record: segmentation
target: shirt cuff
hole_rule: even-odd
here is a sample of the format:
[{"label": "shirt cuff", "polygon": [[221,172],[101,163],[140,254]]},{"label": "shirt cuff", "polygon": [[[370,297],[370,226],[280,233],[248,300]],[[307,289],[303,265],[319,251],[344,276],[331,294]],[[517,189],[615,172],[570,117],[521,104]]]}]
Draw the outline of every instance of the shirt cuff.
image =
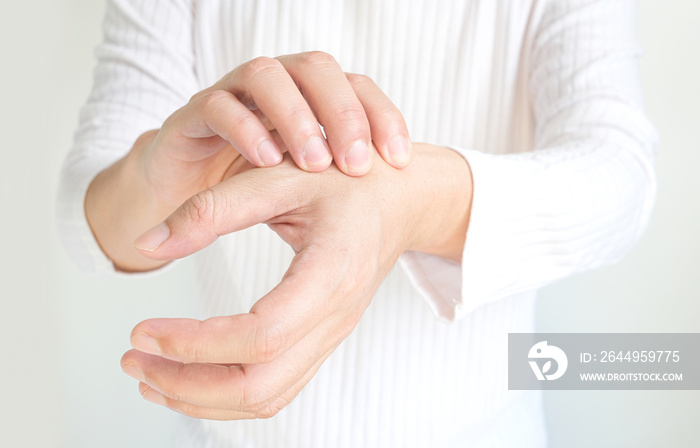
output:
[{"label": "shirt cuff", "polygon": [[462,155],[469,163],[474,184],[469,224],[460,263],[437,256],[419,252],[407,251],[400,257],[400,263],[413,284],[424,297],[437,317],[448,322],[459,320],[482,304],[523,291],[511,290],[506,283],[509,276],[500,275],[511,263],[505,263],[503,258],[518,259],[517,247],[513,247],[512,230],[518,228],[509,217],[505,216],[509,207],[513,210],[513,206],[505,203],[512,194],[508,189],[513,183],[506,180],[515,174],[508,171],[509,164],[499,164],[496,156],[473,150],[448,147]]}]

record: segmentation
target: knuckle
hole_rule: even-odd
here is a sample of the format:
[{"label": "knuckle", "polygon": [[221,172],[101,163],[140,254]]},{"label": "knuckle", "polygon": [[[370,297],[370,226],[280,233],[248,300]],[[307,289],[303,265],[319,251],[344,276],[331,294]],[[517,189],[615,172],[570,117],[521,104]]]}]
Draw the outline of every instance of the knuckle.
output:
[{"label": "knuckle", "polygon": [[260,122],[255,116],[242,110],[232,113],[229,121],[232,129],[240,130],[240,132],[246,132],[245,130],[253,129],[256,124]]},{"label": "knuckle", "polygon": [[307,105],[303,104],[293,104],[288,106],[284,113],[288,121],[295,123],[307,123],[310,115],[310,111]]},{"label": "knuckle", "polygon": [[183,402],[171,402],[168,404],[168,408],[193,418],[202,419],[211,418],[209,409],[200,407]]},{"label": "knuckle", "polygon": [[243,412],[255,413],[260,406],[258,402],[253,398],[251,398],[247,395],[245,395],[238,400],[237,409]]},{"label": "knuckle", "polygon": [[190,329],[190,336],[181,338],[178,344],[179,356],[183,358],[183,362],[211,362],[212,359],[217,357],[218,347],[209,343],[204,343],[212,334],[217,336],[225,333],[228,329],[228,318],[214,317],[201,321],[196,321],[196,326]]},{"label": "knuckle", "polygon": [[188,393],[181,385],[182,381],[179,380],[185,379],[186,372],[184,370],[185,364],[179,364],[175,373],[171,378],[162,378],[158,386],[163,393],[164,396],[175,402],[179,402],[188,401]]},{"label": "knuckle", "polygon": [[211,225],[214,223],[216,196],[210,189],[208,189],[197,193],[191,197],[186,206],[186,212],[188,217],[193,224]]},{"label": "knuckle", "polygon": [[315,119],[313,114],[306,103],[290,104],[281,114],[284,118],[285,122],[293,124],[294,132],[296,136],[305,136],[309,137],[319,134],[319,128],[318,123]]},{"label": "knuckle", "polygon": [[364,109],[357,103],[345,103],[347,104],[342,104],[337,107],[334,113],[337,121],[341,123],[349,123],[361,121],[364,121],[366,117]]},{"label": "knuckle", "polygon": [[224,102],[228,100],[230,95],[228,92],[221,90],[213,90],[205,93],[197,94],[193,98],[194,102],[198,104],[199,108],[203,110],[212,109],[218,108]]},{"label": "knuckle", "polygon": [[273,417],[290,404],[290,400],[283,395],[281,395],[274,400],[266,403],[266,405],[258,409],[255,413],[256,418],[264,419],[268,419]]},{"label": "knuckle", "polygon": [[328,53],[321,51],[316,50],[300,53],[299,56],[300,60],[303,65],[308,65],[312,66],[317,65],[337,65],[337,62],[333,56]]},{"label": "knuckle", "polygon": [[284,70],[281,62],[274,58],[264,57],[261,56],[251,60],[243,65],[243,73],[244,77],[249,79],[263,76],[272,72],[277,72],[281,70]]},{"label": "knuckle", "polygon": [[192,406],[178,406],[170,409],[178,411],[189,417],[197,419],[204,419],[208,417],[208,415],[205,410]]},{"label": "knuckle", "polygon": [[271,418],[278,414],[282,409],[286,407],[289,403],[284,397],[270,391],[267,394],[268,398],[251,400],[246,406],[243,412],[247,412],[251,414],[256,418],[265,419]]},{"label": "knuckle", "polygon": [[181,349],[181,356],[188,362],[202,362],[210,358],[208,351],[200,344],[198,344],[191,342],[187,342],[182,345]]},{"label": "knuckle", "polygon": [[349,73],[345,73],[349,83],[353,86],[374,85],[374,81],[368,76],[363,74]]},{"label": "knuckle", "polygon": [[255,417],[258,419],[269,419],[275,416],[282,410],[277,407],[269,406],[255,412]]},{"label": "knuckle", "polygon": [[[141,147],[148,144],[149,140],[158,134],[158,129],[153,129],[143,133],[139,135],[134,144],[135,147],[139,146]],[[165,123],[173,119],[171,114],[165,121],[163,127],[165,127]]]},{"label": "knuckle", "polygon": [[239,408],[241,411],[255,414],[261,410],[270,407],[273,395],[271,391],[264,391],[258,387],[253,387],[247,390],[240,399]]},{"label": "knuckle", "polygon": [[283,339],[280,332],[274,327],[269,328],[260,328],[256,329],[252,357],[255,363],[266,363],[272,361],[281,353],[283,346]]},{"label": "knuckle", "polygon": [[409,133],[403,116],[399,110],[393,105],[388,105],[380,111],[380,114],[383,119],[387,121],[388,125],[388,130],[393,130],[395,134],[400,134],[408,138]]},{"label": "knuckle", "polygon": [[209,94],[211,92],[206,90],[202,90],[195,93],[191,96],[189,100],[188,105],[192,105],[199,104],[203,98]]}]

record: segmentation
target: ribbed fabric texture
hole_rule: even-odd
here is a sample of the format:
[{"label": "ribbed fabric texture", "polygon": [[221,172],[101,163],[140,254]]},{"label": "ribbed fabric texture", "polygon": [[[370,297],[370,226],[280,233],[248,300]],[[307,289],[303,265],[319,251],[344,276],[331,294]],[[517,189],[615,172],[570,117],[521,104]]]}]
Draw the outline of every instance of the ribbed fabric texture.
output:
[{"label": "ribbed fabric texture", "polygon": [[[472,169],[474,185],[472,212],[462,263],[409,252],[387,278],[354,333],[332,355],[302,393],[273,420],[214,422],[184,419],[173,445],[185,447],[539,447],[545,444],[539,393],[507,391],[507,332],[532,332],[534,290],[556,279],[617,260],[637,241],[648,220],[656,188],[653,167],[655,132],[643,113],[636,62],[639,51],[634,38],[635,3],[628,1],[532,1],[324,0],[278,1],[175,0],[155,2],[111,0],[104,25],[105,41],[99,48],[94,90],[81,115],[74,148],[64,165],[58,211],[61,234],[74,258],[90,272],[115,273],[97,245],[84,218],[83,202],[88,183],[101,170],[126,153],[140,133],[159,126],[169,114],[238,65],[253,58],[320,49],[334,55],[345,71],[369,74],[403,112],[413,139],[444,146],[463,154]],[[259,226],[228,236],[196,255],[201,289],[201,317],[244,312],[279,281],[292,256],[291,250],[267,227]]]}]

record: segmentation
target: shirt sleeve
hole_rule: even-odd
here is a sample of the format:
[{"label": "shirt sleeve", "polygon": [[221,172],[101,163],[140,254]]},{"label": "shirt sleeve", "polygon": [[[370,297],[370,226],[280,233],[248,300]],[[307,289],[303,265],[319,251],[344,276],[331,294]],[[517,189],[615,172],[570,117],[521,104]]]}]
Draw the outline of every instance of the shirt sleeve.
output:
[{"label": "shirt sleeve", "polygon": [[452,148],[464,156],[471,167],[474,188],[470,221],[461,264],[423,253],[406,252],[401,261],[415,285],[426,297],[437,315],[447,320],[458,319],[482,304],[539,288],[557,279],[619,260],[639,239],[649,220],[656,192],[656,180],[653,166],[657,134],[643,112],[637,60],[640,50],[635,39],[636,8],[634,1],[552,1],[543,3],[539,24],[533,35],[530,53],[529,88],[536,125],[534,150],[519,154],[489,155],[474,149]]},{"label": "shirt sleeve", "polygon": [[124,156],[142,133],[150,129],[159,128],[169,115],[187,102],[198,89],[197,78],[195,74],[192,35],[193,11],[192,0],[145,1],[135,0],[109,0],[107,4],[106,14],[103,25],[103,42],[96,48],[97,66],[94,73],[94,84],[86,105],[82,108],[73,146],[64,163],[60,178],[56,211],[59,234],[69,254],[85,270],[90,273],[117,274],[113,264],[99,247],[86,220],[84,209],[84,201],[87,188],[97,174]]}]

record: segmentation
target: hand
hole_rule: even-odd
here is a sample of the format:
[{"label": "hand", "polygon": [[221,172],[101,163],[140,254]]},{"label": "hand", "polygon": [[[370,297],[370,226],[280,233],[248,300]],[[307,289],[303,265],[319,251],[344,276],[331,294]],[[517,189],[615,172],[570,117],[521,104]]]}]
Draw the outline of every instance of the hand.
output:
[{"label": "hand", "polygon": [[136,241],[145,256],[160,260],[180,258],[210,245],[217,237],[264,221],[297,252],[281,283],[253,306],[249,313],[208,319],[204,321],[188,319],[152,319],[135,326],[131,339],[134,349],[126,353],[120,362],[125,372],[140,381],[139,387],[144,398],[193,417],[213,419],[241,419],[273,416],[296,396],[334,349],[352,332],[382,280],[404,250],[419,250],[459,259],[468,221],[471,186],[469,168],[462,157],[449,149],[414,144],[416,161],[401,172],[379,162],[366,177],[350,179],[333,167],[319,174],[309,174],[295,168],[288,158],[279,167],[252,170],[236,175],[187,201],[162,223]]},{"label": "hand", "polygon": [[[283,153],[288,151],[297,165],[307,171],[323,171],[333,161],[346,174],[357,176],[365,174],[371,168],[370,143],[374,144],[386,162],[397,168],[404,168],[410,161],[410,147],[407,127],[400,112],[370,78],[361,75],[345,74],[332,56],[321,52],[310,52],[271,58],[261,57],[241,65],[210,87],[195,95],[190,102],[169,117],[143,152],[144,172],[156,197],[176,207],[194,194],[219,182],[224,178],[240,170],[244,166],[229,168],[240,154],[253,166],[272,166],[281,162]],[[323,125],[327,140],[318,125]]]},{"label": "hand", "polygon": [[[297,165],[308,171],[323,171],[332,161],[328,145],[339,170],[354,176],[365,174],[371,166],[370,148],[365,145],[371,141],[385,160],[396,168],[403,168],[410,162],[411,152],[406,125],[399,111],[370,79],[361,75],[345,74],[331,56],[319,51],[276,58],[259,58],[239,66],[213,86],[195,95],[189,103],[171,115],[159,130],[150,131],[141,136],[127,156],[101,172],[92,182],[86,195],[85,210],[89,224],[102,250],[114,263],[116,269],[131,272],[156,269],[165,263],[144,257],[130,245],[136,237],[163,219],[191,196],[254,166],[273,165],[282,161],[282,151],[288,152]],[[323,125],[327,138],[323,138],[319,123]]]}]

